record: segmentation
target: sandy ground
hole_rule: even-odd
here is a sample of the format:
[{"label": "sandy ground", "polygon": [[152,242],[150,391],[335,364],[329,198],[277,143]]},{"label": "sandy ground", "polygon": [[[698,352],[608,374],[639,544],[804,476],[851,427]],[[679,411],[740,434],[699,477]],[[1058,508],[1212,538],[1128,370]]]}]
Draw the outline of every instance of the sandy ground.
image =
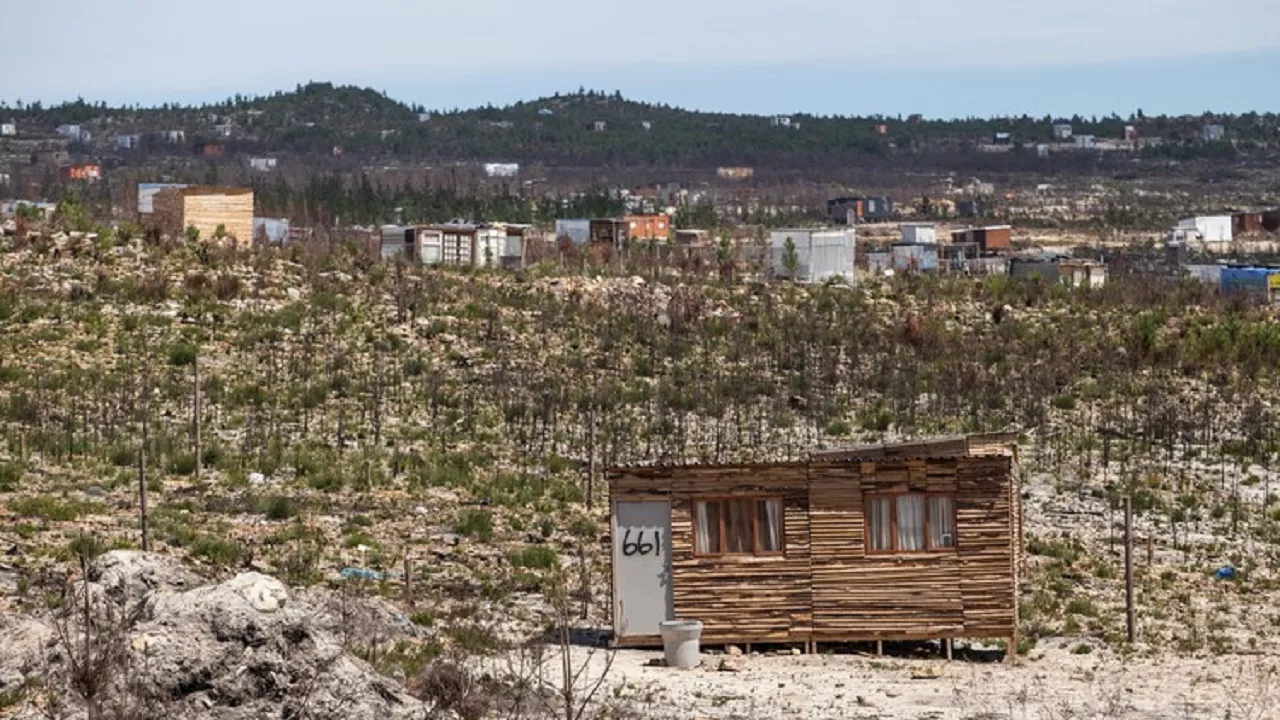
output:
[{"label": "sandy ground", "polygon": [[[1092,719],[1129,720],[1180,719],[1267,720],[1280,717],[1280,656],[1236,655],[1182,659],[1121,658],[1100,647],[1088,654],[1076,654],[1080,642],[1065,639],[1043,644],[1018,664],[883,657],[850,654],[725,656],[705,654],[702,668],[678,670],[648,664],[662,655],[653,651],[619,651],[599,696],[605,701],[624,702],[643,718],[853,718],[885,720],[1071,720]],[[575,666],[588,661],[587,678],[598,677],[606,662],[606,652],[575,648]],[[737,670],[720,670],[722,660]]]}]

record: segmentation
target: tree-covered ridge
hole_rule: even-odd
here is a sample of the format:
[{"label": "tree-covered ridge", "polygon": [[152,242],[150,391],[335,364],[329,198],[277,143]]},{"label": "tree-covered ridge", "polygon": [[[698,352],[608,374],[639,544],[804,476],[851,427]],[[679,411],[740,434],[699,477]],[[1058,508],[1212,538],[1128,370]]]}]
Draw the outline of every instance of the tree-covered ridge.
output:
[{"label": "tree-covered ridge", "polygon": [[[1162,137],[1168,146],[1151,153],[1209,156],[1255,153],[1280,143],[1280,120],[1274,114],[1145,116],[1140,109],[1128,117],[1031,117],[931,119],[876,115],[844,116],[790,115],[792,127],[773,126],[770,118],[756,115],[704,112],[626,99],[620,94],[581,90],[506,106],[427,112],[425,106],[402,103],[372,89],[312,83],[267,96],[237,96],[200,106],[114,107],[79,100],[46,108],[38,103],[0,106],[0,111],[16,119],[21,127],[49,131],[61,124],[83,124],[96,131],[102,144],[114,133],[185,129],[189,142],[220,137],[216,127],[231,125],[234,139],[246,149],[328,155],[337,144],[349,153],[371,156],[422,159],[504,160],[589,165],[726,165],[797,166],[838,163],[896,153],[969,149],[1003,131],[1011,134],[1016,149],[1052,140],[1052,124],[1059,120],[1070,122],[1076,134],[1119,139],[1126,125],[1134,124],[1142,137]],[[1201,135],[1204,124],[1222,124],[1226,129],[1226,141],[1204,143]]]}]

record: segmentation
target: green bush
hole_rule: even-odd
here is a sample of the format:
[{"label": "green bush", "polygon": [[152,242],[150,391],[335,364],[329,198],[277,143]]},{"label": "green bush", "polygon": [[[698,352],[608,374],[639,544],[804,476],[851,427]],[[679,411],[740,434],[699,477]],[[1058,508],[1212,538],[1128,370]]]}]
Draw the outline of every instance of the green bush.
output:
[{"label": "green bush", "polygon": [[112,450],[110,458],[113,465],[117,467],[131,467],[137,464],[138,460],[138,453],[137,448],[121,446]]},{"label": "green bush", "polygon": [[0,492],[11,492],[17,489],[18,484],[26,469],[16,461],[9,462],[0,462]]},{"label": "green bush", "polygon": [[558,556],[552,548],[544,545],[528,545],[520,549],[509,552],[508,559],[515,568],[524,568],[549,570],[558,566],[559,560]]},{"label": "green bush", "polygon": [[835,437],[844,437],[849,435],[852,431],[852,426],[847,420],[841,419],[834,419],[827,424],[826,430],[826,434]]},{"label": "green bush", "polygon": [[194,474],[196,467],[196,462],[194,454],[190,453],[184,453],[170,457],[167,469],[170,474],[180,476],[189,476]]},{"label": "green bush", "polygon": [[1092,645],[1085,643],[1080,643],[1073,647],[1071,653],[1078,655],[1085,655],[1093,653],[1094,649]]},{"label": "green bush", "polygon": [[200,535],[189,546],[190,552],[195,556],[205,559],[214,564],[223,567],[230,567],[242,563],[249,555],[248,550],[238,542],[211,535]]},{"label": "green bush", "polygon": [[493,524],[492,513],[487,510],[479,509],[467,509],[461,514],[454,527],[455,532],[486,541],[491,540],[493,535]]},{"label": "green bush", "polygon": [[283,496],[273,496],[265,501],[262,506],[262,513],[267,519],[277,521],[291,519],[297,516],[300,512],[298,505],[293,499]]},{"label": "green bush", "polygon": [[10,506],[11,510],[16,514],[23,517],[36,517],[51,521],[70,521],[78,519],[82,515],[103,510],[101,506],[95,504],[69,500],[62,501],[49,495],[42,495],[15,500]]},{"label": "green bush", "polygon": [[577,517],[571,523],[569,529],[570,533],[575,537],[589,540],[593,540],[597,538],[599,531],[597,523],[589,518],[583,517]]}]

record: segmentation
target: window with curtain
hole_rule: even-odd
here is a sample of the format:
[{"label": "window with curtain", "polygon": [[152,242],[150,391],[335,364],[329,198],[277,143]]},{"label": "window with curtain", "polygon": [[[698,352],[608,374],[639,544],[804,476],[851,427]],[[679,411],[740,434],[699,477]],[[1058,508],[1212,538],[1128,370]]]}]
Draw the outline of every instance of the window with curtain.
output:
[{"label": "window with curtain", "polygon": [[694,502],[695,553],[701,555],[758,555],[776,554],[784,552],[783,529],[783,504],[781,498],[735,498],[731,499],[701,500]]},{"label": "window with curtain", "polygon": [[956,548],[955,525],[955,499],[951,494],[901,493],[899,494],[869,495],[866,501],[867,551],[871,553],[904,553],[947,550]]}]

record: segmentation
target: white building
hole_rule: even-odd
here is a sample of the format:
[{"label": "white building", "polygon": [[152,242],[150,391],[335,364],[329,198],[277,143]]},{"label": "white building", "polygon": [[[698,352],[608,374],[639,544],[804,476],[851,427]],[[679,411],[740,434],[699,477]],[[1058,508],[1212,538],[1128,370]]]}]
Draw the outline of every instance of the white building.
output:
[{"label": "white building", "polygon": [[1069,140],[1073,135],[1073,129],[1072,125],[1065,123],[1058,123],[1053,125],[1052,130],[1054,139],[1061,141]]},{"label": "white building", "polygon": [[250,158],[250,168],[258,171],[267,172],[273,169],[277,166],[277,159],[273,158]]},{"label": "white building", "polygon": [[1175,234],[1180,235],[1182,239],[1191,240],[1199,240],[1205,242],[1231,242],[1233,238],[1233,229],[1232,218],[1229,214],[1218,216],[1200,216],[1180,220],[1175,229]]},{"label": "white building", "polygon": [[[770,241],[772,268],[776,277],[788,277],[799,282],[823,282],[830,279],[842,279],[851,284],[857,281],[854,258],[856,235],[855,228],[837,229],[780,229],[772,232]],[[794,253],[794,278],[790,266],[792,250]]]},{"label": "white building", "polygon": [[485,163],[483,167],[487,177],[513,177],[517,175],[519,171],[519,163]]},{"label": "white building", "polygon": [[173,183],[138,183],[138,214],[151,214],[154,210],[154,198],[162,189],[171,188],[184,188],[189,186],[185,184]]},{"label": "white building", "polygon": [[1074,138],[1075,146],[1079,149],[1093,149],[1095,145],[1095,135],[1081,135]]},{"label": "white building", "polygon": [[771,118],[771,126],[776,127],[792,127],[792,119],[790,116],[782,115],[778,115]]},{"label": "white building", "polygon": [[0,136],[15,136],[17,133],[16,123],[12,122],[6,122],[4,123],[0,123]]},{"label": "white building", "polygon": [[56,130],[57,134],[64,136],[71,142],[89,142],[91,138],[91,134],[79,125],[64,124],[57,126]]},{"label": "white building", "polygon": [[902,223],[900,226],[902,242],[914,244],[932,244],[937,242],[936,226],[932,223]]},{"label": "white building", "polygon": [[1223,125],[1217,124],[1211,124],[1203,126],[1202,135],[1205,142],[1219,141],[1223,140],[1225,136],[1225,129]]},{"label": "white building", "polygon": [[128,150],[137,149],[141,143],[141,136],[136,134],[130,134],[126,135],[118,135],[116,138],[116,150]]}]

